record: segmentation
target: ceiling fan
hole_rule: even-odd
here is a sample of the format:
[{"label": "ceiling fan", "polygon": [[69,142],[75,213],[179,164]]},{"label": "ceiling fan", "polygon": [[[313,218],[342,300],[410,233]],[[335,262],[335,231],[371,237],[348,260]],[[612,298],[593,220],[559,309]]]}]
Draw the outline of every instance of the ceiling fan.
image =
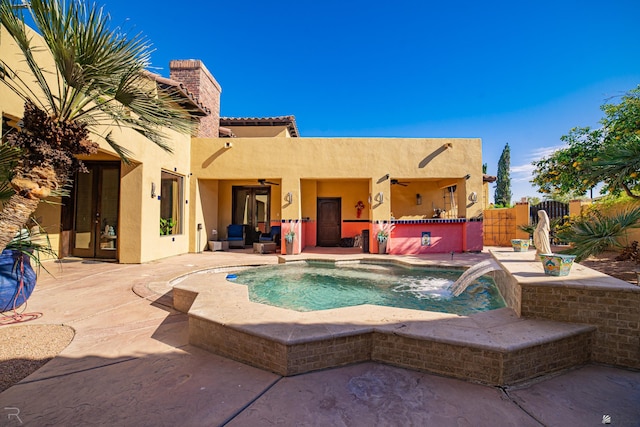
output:
[{"label": "ceiling fan", "polygon": [[396,179],[391,179],[391,184],[394,185],[398,185],[406,187],[407,186],[411,183],[407,182],[401,182]]},{"label": "ceiling fan", "polygon": [[268,181],[265,179],[258,179],[259,184],[262,186],[267,185],[265,184],[274,185],[279,185],[279,183]]}]

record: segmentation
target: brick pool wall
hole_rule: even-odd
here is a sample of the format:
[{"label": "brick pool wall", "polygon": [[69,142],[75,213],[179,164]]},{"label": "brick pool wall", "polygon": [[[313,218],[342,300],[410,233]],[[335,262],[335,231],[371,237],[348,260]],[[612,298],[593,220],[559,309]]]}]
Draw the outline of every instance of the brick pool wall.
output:
[{"label": "brick pool wall", "polygon": [[587,324],[597,327],[593,337],[591,357],[593,361],[610,364],[635,368],[640,368],[640,290],[613,289],[609,290],[585,287],[557,286],[547,286],[532,284],[522,284],[521,313],[523,317],[548,319],[556,321]]},{"label": "brick pool wall", "polygon": [[497,385],[511,384],[541,375],[580,365],[587,362],[589,357],[590,334],[581,333],[558,340],[516,350],[481,348],[402,336],[395,334],[385,334],[375,333],[372,360],[388,363],[397,366],[431,372],[462,379]]}]

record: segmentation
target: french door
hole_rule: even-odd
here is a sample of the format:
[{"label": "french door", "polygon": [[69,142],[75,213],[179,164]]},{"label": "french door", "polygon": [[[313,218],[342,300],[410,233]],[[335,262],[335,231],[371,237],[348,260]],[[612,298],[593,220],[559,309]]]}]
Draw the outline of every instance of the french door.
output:
[{"label": "french door", "polygon": [[268,233],[270,230],[270,207],[271,195],[270,186],[233,186],[233,209],[232,216],[234,224],[241,224],[245,225],[245,231],[246,235],[245,244],[251,244],[258,241],[260,233]]},{"label": "french door", "polygon": [[84,162],[89,173],[77,173],[74,183],[75,206],[73,232],[73,241],[72,252],[74,256],[93,258],[104,258],[117,259],[118,235],[120,172],[120,162]]}]

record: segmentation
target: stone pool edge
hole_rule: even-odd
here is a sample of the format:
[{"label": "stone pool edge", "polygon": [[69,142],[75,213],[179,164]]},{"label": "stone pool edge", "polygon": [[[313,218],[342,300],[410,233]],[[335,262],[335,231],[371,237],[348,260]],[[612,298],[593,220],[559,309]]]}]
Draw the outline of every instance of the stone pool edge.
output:
[{"label": "stone pool edge", "polygon": [[[189,343],[227,357],[287,376],[320,369],[371,360],[493,385],[510,384],[587,362],[590,357],[592,326],[519,318],[513,309],[507,308],[466,316],[375,306],[362,306],[303,313],[249,302],[247,288],[229,282],[220,274],[202,275],[202,281],[194,280],[174,286],[174,307],[189,314]],[[393,263],[416,266],[434,266],[423,259],[418,262],[386,260]],[[330,256],[312,258],[331,262]],[[441,267],[449,268],[454,266],[437,264]],[[356,258],[346,262],[357,262]]]}]

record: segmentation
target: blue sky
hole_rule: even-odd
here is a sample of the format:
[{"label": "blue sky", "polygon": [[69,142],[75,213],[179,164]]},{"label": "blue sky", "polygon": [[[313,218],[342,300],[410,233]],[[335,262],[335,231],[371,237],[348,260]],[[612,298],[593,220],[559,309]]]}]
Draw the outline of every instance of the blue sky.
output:
[{"label": "blue sky", "polygon": [[463,137],[480,137],[483,141],[483,159],[490,174],[496,174],[498,160],[506,142],[511,146],[511,176],[514,201],[526,196],[539,196],[528,182],[531,178],[531,162],[561,145],[560,137],[575,126],[597,126],[602,103],[640,84],[640,4],[639,0],[514,2],[510,1],[402,1],[388,2],[351,0],[233,1],[128,1],[104,0],[105,9],[111,14],[113,23],[146,35],[156,48],[152,60],[157,72],[168,77],[168,62],[172,59],[201,59],[222,86],[222,116],[245,117],[295,115],[301,136]]}]

